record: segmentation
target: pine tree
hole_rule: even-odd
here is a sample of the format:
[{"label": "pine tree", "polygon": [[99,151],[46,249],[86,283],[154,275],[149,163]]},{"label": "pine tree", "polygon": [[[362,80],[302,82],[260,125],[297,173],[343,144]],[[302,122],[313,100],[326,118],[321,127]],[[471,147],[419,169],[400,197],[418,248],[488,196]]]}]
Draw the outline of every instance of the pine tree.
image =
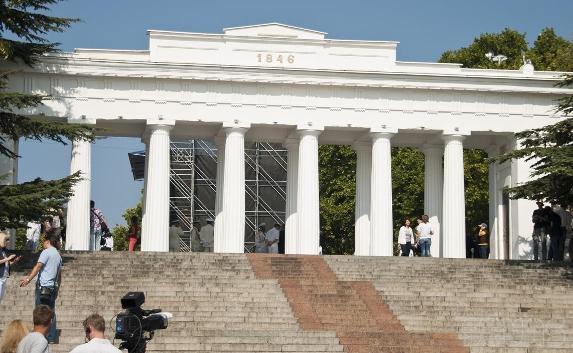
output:
[{"label": "pine tree", "polygon": [[[51,32],[62,32],[78,19],[54,17],[46,14],[50,6],[61,0],[0,0],[0,157],[15,158],[20,157],[6,146],[5,142],[22,138],[38,140],[46,139],[66,144],[66,140],[81,139],[92,141],[92,132],[90,128],[58,121],[30,118],[20,114],[21,109],[39,107],[46,96],[10,92],[6,91],[8,76],[11,72],[7,68],[7,63],[27,65],[34,65],[42,55],[57,52],[58,43],[51,43],[44,36]],[[71,188],[81,177],[77,173],[61,180],[44,181],[39,178],[31,182],[21,184],[0,186],[0,229],[21,227],[31,220],[37,220],[43,215],[52,213],[54,208],[63,205],[71,195]]]},{"label": "pine tree", "polygon": [[[515,135],[521,141],[521,148],[507,153],[493,160],[501,163],[508,160],[524,158],[528,161],[533,161],[532,168],[532,180],[517,186],[508,189],[510,197],[534,200],[540,200],[573,206],[573,118],[569,118],[555,124],[536,129],[526,130]],[[566,116],[573,114],[573,94],[559,99],[556,111],[562,113]],[[561,87],[573,87],[573,75],[568,75],[557,85]]]}]

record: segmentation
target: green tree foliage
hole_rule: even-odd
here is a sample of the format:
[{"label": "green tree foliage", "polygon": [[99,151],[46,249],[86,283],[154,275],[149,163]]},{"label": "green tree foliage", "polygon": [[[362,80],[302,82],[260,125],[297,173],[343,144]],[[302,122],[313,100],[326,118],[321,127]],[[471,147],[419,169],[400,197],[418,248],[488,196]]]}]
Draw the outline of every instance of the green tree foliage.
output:
[{"label": "green tree foliage", "polygon": [[[20,115],[21,109],[39,107],[45,96],[9,92],[6,91],[8,75],[12,72],[8,69],[10,63],[33,65],[41,55],[57,51],[57,43],[50,43],[44,36],[50,32],[61,32],[68,28],[76,19],[54,17],[46,14],[50,6],[60,1],[58,0],[0,0],[0,156],[11,158],[18,158],[15,152],[5,146],[7,139],[16,140],[23,138],[39,140],[47,139],[65,144],[67,140],[79,139],[92,140],[91,128],[54,121],[34,119]],[[77,173],[61,180],[45,181],[38,179],[20,185],[0,186],[0,229],[10,227],[15,228],[24,226],[30,220],[37,220],[43,215],[53,213],[56,206],[61,206],[71,195],[71,187],[81,178]],[[7,33],[14,39],[6,38]]]},{"label": "green tree foliage", "polygon": [[515,135],[521,141],[521,148],[504,154],[494,159],[501,163],[507,160],[525,158],[526,161],[532,161],[532,180],[508,189],[511,198],[521,198],[533,200],[543,200],[547,202],[556,202],[560,204],[573,205],[573,117],[555,124],[536,129],[526,130]]},{"label": "green tree foliage", "polygon": [[[473,43],[466,47],[461,48],[457,50],[449,50],[443,53],[438,62],[447,63],[459,63],[468,68],[503,69],[518,69],[522,64],[522,53],[527,52],[528,47],[524,32],[523,34],[512,29],[507,28],[499,33],[485,33],[474,39]],[[493,62],[484,55],[489,52],[491,52],[497,55],[502,54],[506,56],[507,60],[499,64]]]},{"label": "green tree foliage", "polygon": [[355,199],[355,182],[356,154],[349,146],[327,145],[320,145],[319,150],[319,166],[320,200],[321,244],[324,254],[354,254],[354,221]]},{"label": "green tree foliage", "polygon": [[128,245],[129,243],[128,236],[130,224],[130,221],[133,216],[137,217],[139,221],[139,226],[141,226],[142,214],[142,201],[140,201],[135,207],[126,209],[122,216],[127,223],[124,225],[116,225],[111,231],[114,242],[114,251],[124,251],[128,250]]},{"label": "green tree foliage", "polygon": [[573,72],[573,43],[562,37],[556,35],[555,31],[551,28],[545,28],[537,38],[529,52],[532,62],[537,70],[552,71],[558,71]]}]

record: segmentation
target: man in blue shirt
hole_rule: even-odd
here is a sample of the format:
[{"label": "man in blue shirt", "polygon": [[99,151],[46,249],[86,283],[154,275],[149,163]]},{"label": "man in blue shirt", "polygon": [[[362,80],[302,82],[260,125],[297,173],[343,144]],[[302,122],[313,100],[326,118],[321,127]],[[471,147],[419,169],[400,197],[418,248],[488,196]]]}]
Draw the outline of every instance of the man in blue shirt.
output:
[{"label": "man in blue shirt", "polygon": [[28,276],[24,277],[20,282],[21,287],[28,285],[33,278],[38,274],[38,278],[36,283],[35,300],[35,305],[45,304],[51,308],[54,313],[51,326],[47,336],[48,341],[51,343],[56,342],[56,324],[55,303],[61,279],[61,271],[62,259],[57,248],[58,241],[55,232],[52,231],[47,233],[43,243],[44,249],[40,255],[37,263]]}]

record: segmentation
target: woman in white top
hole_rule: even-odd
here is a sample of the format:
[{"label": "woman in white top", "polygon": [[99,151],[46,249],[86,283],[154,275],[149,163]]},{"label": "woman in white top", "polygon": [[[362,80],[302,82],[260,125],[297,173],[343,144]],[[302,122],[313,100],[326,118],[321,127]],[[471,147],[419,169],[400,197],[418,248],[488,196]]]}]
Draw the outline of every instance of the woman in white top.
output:
[{"label": "woman in white top", "polygon": [[400,228],[399,232],[398,241],[400,245],[401,252],[401,256],[409,256],[413,240],[413,232],[410,226],[410,220],[406,219],[403,226]]},{"label": "woman in white top", "polygon": [[421,256],[426,257],[430,256],[431,239],[431,235],[433,235],[433,229],[429,223],[429,219],[428,215],[422,215],[421,222],[416,229],[417,230],[418,240],[420,247]]},{"label": "woman in white top", "polygon": [[255,252],[258,253],[266,253],[268,252],[268,248],[265,235],[266,225],[265,223],[262,223],[258,228],[255,234]]}]

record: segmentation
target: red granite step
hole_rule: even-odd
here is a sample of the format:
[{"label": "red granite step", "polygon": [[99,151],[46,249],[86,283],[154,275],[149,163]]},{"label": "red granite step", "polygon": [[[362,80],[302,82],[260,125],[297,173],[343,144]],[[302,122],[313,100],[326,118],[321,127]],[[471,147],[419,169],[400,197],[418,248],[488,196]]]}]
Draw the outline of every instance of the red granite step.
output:
[{"label": "red granite step", "polygon": [[326,330],[335,331],[346,352],[351,353],[468,353],[469,349],[465,347],[454,333],[420,333],[408,332],[378,294],[370,281],[339,281],[335,274],[320,256],[282,256],[259,254],[250,254],[248,258],[258,279],[274,279],[278,281],[302,329],[307,330]]}]

